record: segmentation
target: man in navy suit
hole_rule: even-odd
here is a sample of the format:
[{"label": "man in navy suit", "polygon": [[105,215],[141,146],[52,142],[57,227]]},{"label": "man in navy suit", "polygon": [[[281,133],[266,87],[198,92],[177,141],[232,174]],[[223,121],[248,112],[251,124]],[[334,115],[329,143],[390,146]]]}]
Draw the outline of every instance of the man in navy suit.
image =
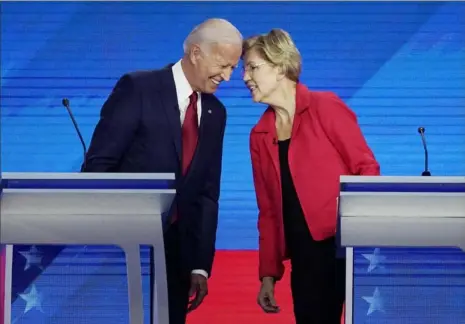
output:
[{"label": "man in navy suit", "polygon": [[223,143],[226,120],[225,106],[213,95],[221,81],[228,81],[240,58],[242,47],[242,35],[232,24],[222,19],[209,19],[193,29],[184,42],[184,55],[179,62],[159,70],[133,72],[121,77],[103,106],[100,119],[95,129],[83,172],[128,172],[175,173],[177,194],[170,213],[164,235],[168,286],[170,324],[185,324],[186,314],[199,306],[208,292],[207,280],[211,273],[215,250]]}]

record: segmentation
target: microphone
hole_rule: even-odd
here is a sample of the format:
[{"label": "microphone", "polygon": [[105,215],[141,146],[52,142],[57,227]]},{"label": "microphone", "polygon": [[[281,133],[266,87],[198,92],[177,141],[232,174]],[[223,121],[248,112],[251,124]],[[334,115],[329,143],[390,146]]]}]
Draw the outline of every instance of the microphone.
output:
[{"label": "microphone", "polygon": [[422,172],[422,176],[431,176],[431,174],[429,170],[428,169],[428,153],[426,141],[425,136],[425,129],[424,127],[420,127],[418,128],[418,132],[420,135],[422,140],[424,151],[424,158],[425,162],[424,171]]},{"label": "microphone", "polygon": [[80,131],[77,123],[70,108],[70,103],[69,99],[65,98],[62,99],[62,104],[67,110],[75,129],[82,145],[83,149],[83,167],[84,171],[86,167],[86,154],[87,150],[85,142]]}]

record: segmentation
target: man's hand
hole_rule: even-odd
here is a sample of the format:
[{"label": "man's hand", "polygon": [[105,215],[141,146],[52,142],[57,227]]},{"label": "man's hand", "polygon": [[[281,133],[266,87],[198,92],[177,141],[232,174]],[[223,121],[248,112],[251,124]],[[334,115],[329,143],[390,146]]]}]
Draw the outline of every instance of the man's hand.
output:
[{"label": "man's hand", "polygon": [[279,306],[277,306],[274,295],[274,291],[275,283],[274,278],[270,277],[264,277],[262,280],[262,284],[257,298],[257,302],[264,311],[268,313],[279,313]]},{"label": "man's hand", "polygon": [[196,309],[201,304],[208,293],[208,289],[207,278],[200,274],[191,274],[191,283],[189,293],[189,298],[188,313]]}]

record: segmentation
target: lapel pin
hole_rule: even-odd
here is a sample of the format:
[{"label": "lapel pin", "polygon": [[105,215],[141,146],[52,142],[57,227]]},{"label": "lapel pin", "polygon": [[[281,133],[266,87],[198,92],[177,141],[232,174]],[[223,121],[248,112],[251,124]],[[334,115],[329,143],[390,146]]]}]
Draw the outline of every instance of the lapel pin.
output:
[{"label": "lapel pin", "polygon": [[213,112],[209,109],[208,112],[210,114]]}]

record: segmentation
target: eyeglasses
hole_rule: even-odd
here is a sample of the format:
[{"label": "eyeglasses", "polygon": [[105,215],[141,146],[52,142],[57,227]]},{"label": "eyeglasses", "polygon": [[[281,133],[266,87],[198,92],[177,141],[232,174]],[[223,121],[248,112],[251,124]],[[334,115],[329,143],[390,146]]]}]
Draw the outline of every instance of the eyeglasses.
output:
[{"label": "eyeglasses", "polygon": [[264,62],[261,62],[261,63],[251,65],[247,65],[242,67],[242,74],[249,73],[254,73],[259,67],[264,65],[268,63]]}]

